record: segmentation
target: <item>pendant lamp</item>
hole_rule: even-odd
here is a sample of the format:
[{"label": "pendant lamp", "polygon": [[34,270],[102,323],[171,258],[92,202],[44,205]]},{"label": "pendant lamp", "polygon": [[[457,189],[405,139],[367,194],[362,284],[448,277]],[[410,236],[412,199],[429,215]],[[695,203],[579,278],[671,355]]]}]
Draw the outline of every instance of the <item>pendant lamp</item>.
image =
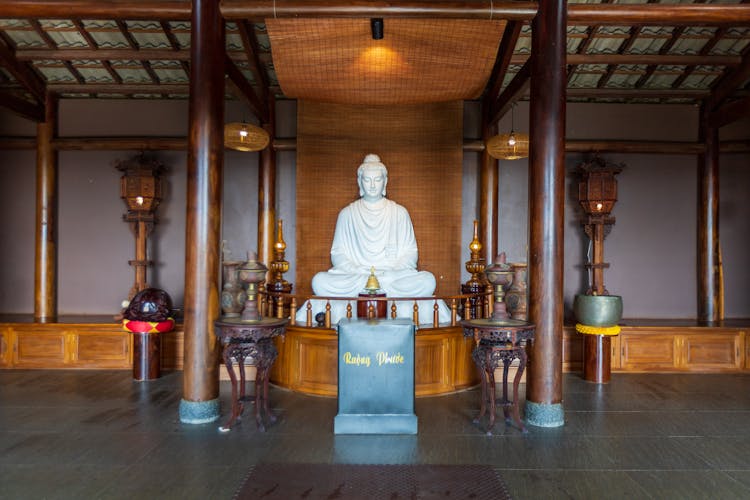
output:
[{"label": "pendant lamp", "polygon": [[511,109],[511,119],[512,121],[510,133],[506,134],[499,134],[492,137],[487,141],[486,146],[487,153],[491,156],[497,159],[514,160],[527,157],[529,152],[529,138],[528,134],[516,132],[514,130],[514,105]]},{"label": "pendant lamp", "polygon": [[233,122],[225,125],[224,136],[224,143],[226,148],[242,151],[259,151],[265,149],[268,145],[270,141],[269,134],[263,129],[257,126],[243,122]]}]

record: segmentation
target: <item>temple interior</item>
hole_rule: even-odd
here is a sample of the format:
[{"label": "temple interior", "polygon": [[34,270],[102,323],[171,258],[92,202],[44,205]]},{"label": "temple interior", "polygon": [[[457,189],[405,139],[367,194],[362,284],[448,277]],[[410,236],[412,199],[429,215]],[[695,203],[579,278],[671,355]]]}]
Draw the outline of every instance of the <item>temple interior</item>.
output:
[{"label": "temple interior", "polygon": [[[512,498],[599,497],[611,485],[613,496],[655,498],[729,498],[750,496],[747,461],[740,451],[748,437],[750,352],[750,267],[745,251],[750,245],[750,8],[743,1],[658,3],[541,0],[537,2],[367,2],[354,8],[339,0],[271,2],[249,0],[149,2],[112,1],[109,11],[91,1],[41,2],[6,0],[0,6],[0,325],[0,484],[10,484],[10,498],[229,497],[251,466],[266,462],[488,465],[503,479]],[[416,436],[355,436],[334,434],[333,421],[341,388],[338,320],[389,322],[395,318],[413,320],[413,390],[419,430]],[[343,208],[360,202],[396,202],[410,218],[397,227],[415,240],[419,258],[360,263],[353,295],[313,291],[313,276],[344,271],[332,258]],[[170,295],[170,318],[130,317],[134,296],[155,288]],[[366,193],[358,169],[371,154],[387,169],[382,192]],[[583,319],[584,302],[601,306],[612,298],[620,308],[611,320]],[[247,377],[255,403],[239,410],[234,364]],[[97,446],[110,439],[94,482],[62,478],[96,467]],[[393,252],[392,225],[371,240],[372,254]],[[162,463],[155,478],[204,471],[187,481],[156,482],[147,464]],[[164,454],[188,455],[201,447],[209,458],[164,462]],[[491,422],[471,422],[485,406],[489,380]],[[114,458],[135,431],[141,449]],[[53,461],[54,473],[34,486],[32,478]],[[267,422],[261,416],[263,383],[269,388]],[[248,327],[254,336],[247,353],[229,349],[247,341]],[[96,446],[70,444],[90,433]],[[390,272],[408,277],[393,289]],[[42,442],[70,452],[48,452]],[[62,419],[61,436],[49,432]],[[506,414],[494,424],[495,406]],[[514,401],[502,401],[510,384]]]}]

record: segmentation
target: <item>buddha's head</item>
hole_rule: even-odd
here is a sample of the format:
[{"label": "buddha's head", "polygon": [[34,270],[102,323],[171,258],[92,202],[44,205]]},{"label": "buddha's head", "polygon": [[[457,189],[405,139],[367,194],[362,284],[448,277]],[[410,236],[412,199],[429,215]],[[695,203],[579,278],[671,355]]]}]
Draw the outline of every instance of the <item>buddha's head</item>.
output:
[{"label": "buddha's head", "polygon": [[379,156],[375,154],[368,154],[365,158],[363,163],[359,167],[357,173],[360,197],[369,202],[374,202],[379,200],[386,195],[387,176],[387,171],[386,167],[380,160]]}]

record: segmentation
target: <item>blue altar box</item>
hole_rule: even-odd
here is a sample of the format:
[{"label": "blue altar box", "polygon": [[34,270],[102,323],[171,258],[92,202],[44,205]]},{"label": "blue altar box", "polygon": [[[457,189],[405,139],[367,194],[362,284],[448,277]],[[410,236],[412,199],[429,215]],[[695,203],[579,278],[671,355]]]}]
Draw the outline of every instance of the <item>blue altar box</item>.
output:
[{"label": "blue altar box", "polygon": [[334,420],[334,434],[417,434],[417,418],[414,412],[414,389],[415,367],[414,360],[415,338],[415,326],[411,320],[403,319],[383,320],[343,319],[338,324],[338,413]]}]

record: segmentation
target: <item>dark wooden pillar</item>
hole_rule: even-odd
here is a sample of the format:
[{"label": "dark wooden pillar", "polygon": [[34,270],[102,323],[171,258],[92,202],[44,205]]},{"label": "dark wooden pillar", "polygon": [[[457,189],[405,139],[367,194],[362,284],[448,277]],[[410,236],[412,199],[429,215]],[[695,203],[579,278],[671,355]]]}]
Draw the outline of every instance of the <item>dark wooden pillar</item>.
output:
[{"label": "dark wooden pillar", "polygon": [[275,103],[272,97],[269,103],[269,122],[263,124],[263,128],[267,131],[270,137],[270,144],[260,152],[258,196],[258,260],[270,268],[270,264],[274,258],[276,206],[276,158],[273,144],[275,133]]},{"label": "dark wooden pillar", "polygon": [[[479,193],[480,198],[479,229],[479,240],[483,246],[484,256],[487,265],[491,264],[498,252],[498,163],[496,159],[489,155],[486,150],[482,152]],[[484,145],[496,132],[496,125],[488,126],[486,120],[483,120],[483,137]]]},{"label": "dark wooden pillar", "polygon": [[219,416],[218,346],[214,333],[214,321],[219,317],[219,286],[221,210],[222,194],[224,98],[224,25],[219,9],[219,0],[193,0],[191,36],[191,79],[189,105],[189,133],[187,175],[186,237],[183,398],[180,404],[180,420],[186,423],[204,423],[216,420]]},{"label": "dark wooden pillar", "polygon": [[37,125],[36,201],[35,266],[34,297],[34,322],[57,322],[57,230],[58,208],[58,154],[51,144],[57,134],[58,104],[57,97],[47,93],[45,105],[45,120]]},{"label": "dark wooden pillar", "polygon": [[718,128],[708,126],[708,110],[704,107],[701,112],[700,137],[705,143],[705,153],[698,156],[698,179],[697,242],[697,253],[698,259],[697,266],[698,284],[697,289],[698,297],[697,304],[699,321],[714,322],[721,319],[721,308],[722,296],[720,280],[719,243],[719,147]]},{"label": "dark wooden pillar", "polygon": [[540,0],[538,13],[532,24],[532,52],[530,112],[531,119],[529,175],[529,319],[536,324],[536,333],[527,380],[526,420],[531,425],[551,427],[564,425],[562,405],[562,349],[563,303],[564,153],[566,64],[566,2],[562,0]]}]

